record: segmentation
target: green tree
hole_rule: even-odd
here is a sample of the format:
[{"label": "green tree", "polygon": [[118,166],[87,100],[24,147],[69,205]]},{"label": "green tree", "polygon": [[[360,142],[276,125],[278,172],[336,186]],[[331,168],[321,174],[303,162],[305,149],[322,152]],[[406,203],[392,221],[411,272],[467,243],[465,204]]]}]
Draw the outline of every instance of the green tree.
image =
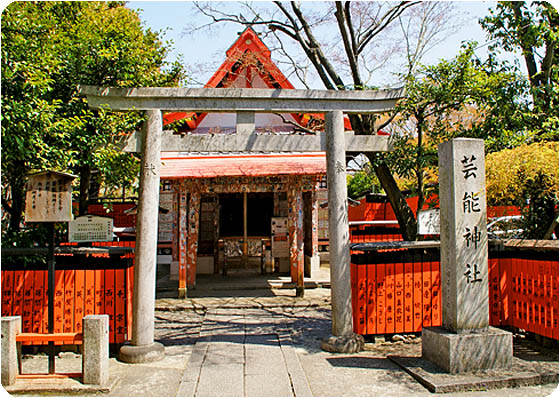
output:
[{"label": "green tree", "polygon": [[553,222],[558,219],[558,193],[559,189],[558,142],[540,142],[529,144],[525,144],[518,147],[489,154],[486,160],[487,190],[487,205],[515,205],[520,207],[524,215],[524,229],[526,238],[542,239]]},{"label": "green tree", "polygon": [[[477,43],[468,43],[455,59],[442,61],[436,65],[421,68],[419,77],[409,76],[407,80],[407,98],[400,101],[397,108],[400,114],[395,123],[400,128],[393,130],[394,151],[386,155],[394,171],[403,177],[415,180],[413,191],[419,196],[418,207],[422,207],[425,201],[426,173],[435,173],[437,166],[437,145],[441,142],[460,136],[486,139],[486,151],[494,151],[522,140],[524,136],[517,128],[516,110],[525,106],[519,100],[524,92],[523,80],[506,68],[489,67],[478,60],[473,53]],[[508,123],[514,125],[510,130],[504,128]],[[507,131],[506,139],[502,136]]]},{"label": "green tree", "polygon": [[347,183],[348,197],[354,199],[358,199],[364,195],[364,194],[374,192],[379,185],[377,179],[368,166],[368,168],[359,171],[352,175],[347,177]]},{"label": "green tree", "polygon": [[533,132],[536,140],[558,140],[558,101],[559,97],[558,84],[559,45],[558,38],[558,29],[559,17],[558,12],[550,2],[542,1],[527,2],[521,1],[500,1],[491,13],[479,22],[494,42],[490,49],[493,54],[503,50],[509,52],[520,50],[527,69],[528,79],[530,83],[532,103],[532,116],[528,121]]},{"label": "green tree", "polygon": [[19,231],[24,203],[25,175],[36,169],[52,168],[61,170],[68,169],[80,175],[80,213],[85,212],[91,176],[94,169],[109,184],[121,184],[115,178],[135,179],[135,174],[130,172],[131,157],[119,153],[113,143],[116,138],[137,128],[142,118],[137,114],[116,114],[89,110],[86,101],[78,95],[78,85],[116,86],[120,87],[177,85],[184,77],[180,63],[169,64],[164,60],[171,44],[161,42],[158,33],[143,28],[137,14],[124,6],[124,2],[14,2],[4,10],[1,23],[2,49],[2,207],[9,216],[8,230]]}]

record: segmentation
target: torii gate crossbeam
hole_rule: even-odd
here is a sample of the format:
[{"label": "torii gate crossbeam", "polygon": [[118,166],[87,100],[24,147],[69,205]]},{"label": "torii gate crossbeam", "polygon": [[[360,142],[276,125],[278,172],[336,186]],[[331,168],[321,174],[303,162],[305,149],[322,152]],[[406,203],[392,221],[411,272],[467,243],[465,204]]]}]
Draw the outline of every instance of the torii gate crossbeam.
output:
[{"label": "torii gate crossbeam", "polygon": [[[86,96],[91,109],[105,108],[115,111],[145,111],[147,119],[143,125],[141,141],[132,136],[126,147],[128,151],[142,151],[139,201],[138,206],[133,306],[132,345],[122,346],[120,360],[136,363],[157,360],[163,357],[163,346],[154,342],[155,265],[156,261],[160,155],[161,150],[218,151],[265,151],[275,152],[296,151],[326,151],[329,211],[329,235],[332,311],[332,336],[340,350],[359,349],[356,345],[346,343],[354,338],[352,322],[348,212],[345,164],[345,150],[367,152],[391,150],[388,138],[381,136],[356,136],[344,132],[343,113],[378,113],[392,110],[397,100],[404,96],[404,89],[366,91],[252,89],[227,88],[109,88],[82,86],[79,93]],[[202,112],[236,112],[238,116],[237,133],[227,138],[223,136],[198,137],[191,135],[176,137],[162,131],[162,112],[176,110]],[[276,136],[256,135],[254,129],[254,112],[269,113],[325,113],[325,133],[312,136],[288,135]],[[298,276],[298,286],[303,288],[303,273]]]}]

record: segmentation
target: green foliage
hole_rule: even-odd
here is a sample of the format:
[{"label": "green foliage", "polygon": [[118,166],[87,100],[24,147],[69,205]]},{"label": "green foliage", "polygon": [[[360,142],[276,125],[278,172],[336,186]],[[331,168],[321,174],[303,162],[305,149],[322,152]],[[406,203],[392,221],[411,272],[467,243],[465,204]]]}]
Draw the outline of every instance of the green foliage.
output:
[{"label": "green foliage", "polygon": [[541,143],[541,142],[489,154],[486,159],[487,191],[487,205],[516,205],[524,209],[525,232],[528,238],[541,238],[544,233],[558,214],[557,212],[559,184],[558,151],[558,142]]},{"label": "green foliage", "polygon": [[124,87],[141,86],[169,86],[179,84],[184,77],[182,66],[178,63],[168,65],[164,59],[171,45],[160,40],[159,33],[144,29],[137,14],[124,6],[124,2],[13,2],[4,10],[1,21],[2,55],[2,206],[10,215],[10,229],[18,230],[24,200],[23,191],[26,176],[30,171],[43,169],[70,170],[86,178],[96,169],[109,186],[131,185],[137,175],[134,171],[135,156],[120,154],[114,143],[124,135],[138,128],[142,119],[138,113],[115,113],[89,110],[85,99],[78,95],[78,85],[91,85]]},{"label": "green foliage", "polygon": [[375,192],[379,187],[379,182],[377,178],[374,173],[368,170],[357,171],[354,175],[347,177],[347,184],[348,196],[353,199],[357,199],[361,197],[366,193]]},{"label": "green foliage", "polygon": [[503,50],[507,52],[520,51],[525,61],[530,85],[530,93],[532,100],[531,112],[527,114],[526,120],[529,130],[533,133],[535,140],[558,140],[558,117],[559,109],[558,68],[559,60],[558,23],[559,19],[558,12],[551,3],[543,1],[532,2],[512,1],[501,1],[490,14],[479,22],[488,33],[489,38],[493,40],[493,44],[489,47],[492,57]]},{"label": "green foliage", "polygon": [[393,169],[404,181],[405,187],[410,189],[419,196],[420,207],[424,202],[427,186],[433,186],[436,181],[435,175],[437,171],[437,145],[441,142],[460,136],[485,139],[488,153],[518,144],[525,139],[521,115],[525,105],[519,99],[523,97],[526,87],[522,78],[506,66],[488,62],[484,63],[475,57],[474,50],[477,43],[467,43],[459,54],[451,60],[442,60],[438,64],[420,68],[420,76],[410,76],[407,81],[407,97],[398,103],[397,110],[401,113],[395,123],[396,128],[392,135],[394,151],[386,155]]}]

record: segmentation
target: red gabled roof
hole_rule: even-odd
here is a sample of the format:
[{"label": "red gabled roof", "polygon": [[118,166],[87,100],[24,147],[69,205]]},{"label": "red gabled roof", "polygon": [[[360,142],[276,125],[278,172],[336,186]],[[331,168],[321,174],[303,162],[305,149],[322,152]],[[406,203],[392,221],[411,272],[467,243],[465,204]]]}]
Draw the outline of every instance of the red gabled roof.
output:
[{"label": "red gabled roof", "polygon": [[[294,87],[274,63],[271,58],[271,52],[258,36],[252,28],[248,27],[239,35],[239,37],[226,52],[227,58],[205,85],[206,88],[212,88],[229,87],[235,79],[242,71],[248,68],[249,72],[258,74],[269,88],[294,89]],[[163,123],[166,125],[179,120],[185,120],[189,130],[193,130],[200,124],[207,114],[206,113],[182,112],[172,112],[163,115]],[[292,114],[295,120],[299,122],[301,117],[299,114]],[[246,88],[250,88],[249,81]]]},{"label": "red gabled roof", "polygon": [[[237,77],[247,68],[249,74],[258,74],[269,88],[294,89],[294,87],[271,59],[271,51],[262,41],[257,34],[251,27],[247,27],[239,36],[226,52],[226,59],[205,85],[206,88],[212,88],[229,87]],[[171,112],[163,115],[163,124],[167,125],[183,119],[186,125],[183,130],[187,132],[196,129],[208,113],[182,112]],[[324,114],[291,114],[297,123],[305,127],[313,119],[324,120]],[[353,130],[349,118],[344,116],[344,126],[346,130]],[[379,130],[378,135],[390,135]],[[252,88],[248,79],[246,88]]]},{"label": "red gabled roof", "polygon": [[167,153],[161,158],[162,164],[160,171],[160,176],[165,179],[184,178],[204,178],[246,176],[256,177],[260,176],[283,175],[318,175],[326,173],[326,154],[321,152],[312,153],[287,153],[243,154],[239,153],[221,154],[193,154]]},{"label": "red gabled roof", "polygon": [[209,80],[205,87],[226,87],[232,82],[227,80],[236,75],[234,68],[237,63],[245,61],[250,61],[245,66],[251,68],[259,74],[267,84],[271,88],[294,89],[294,87],[274,63],[271,59],[271,52],[258,36],[252,28],[247,27],[233,44],[226,52],[227,59]]}]

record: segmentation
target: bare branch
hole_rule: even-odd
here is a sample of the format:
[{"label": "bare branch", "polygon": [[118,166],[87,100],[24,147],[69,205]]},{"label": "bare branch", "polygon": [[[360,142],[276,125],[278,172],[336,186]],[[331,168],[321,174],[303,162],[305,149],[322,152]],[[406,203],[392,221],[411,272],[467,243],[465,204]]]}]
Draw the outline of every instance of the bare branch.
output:
[{"label": "bare branch", "polygon": [[387,12],[383,15],[380,21],[371,25],[362,36],[361,40],[358,38],[358,54],[362,52],[371,40],[387,27],[387,26],[402,14],[407,8],[411,7],[420,3],[419,1],[407,2],[409,1],[404,1],[393,7]]},{"label": "bare branch", "polygon": [[295,28],[289,24],[273,19],[264,20],[249,4],[243,3],[247,9],[248,9],[253,13],[254,17],[251,21],[247,20],[242,14],[229,14],[215,8],[209,7],[208,9],[202,6],[197,2],[193,2],[194,5],[200,13],[212,20],[212,22],[190,30],[189,32],[193,32],[210,26],[215,23],[226,22],[234,23],[245,26],[268,26],[272,25],[279,30],[284,30],[286,34],[293,38],[294,33],[291,31]]},{"label": "bare branch", "polygon": [[[295,74],[299,81],[308,89],[310,88],[306,80],[308,65],[304,67],[302,66],[300,61],[296,60],[292,55],[292,54],[285,49],[284,44],[275,31],[270,32],[275,37],[275,41],[278,45],[278,48],[272,49],[277,51],[285,57],[290,62],[280,61],[282,60],[276,61],[280,64],[290,64],[292,71],[287,77],[289,78],[291,74]],[[309,62],[308,58],[305,59]]]},{"label": "bare branch", "polygon": [[318,62],[322,70],[323,68],[335,85],[330,84],[331,87],[326,88],[336,88],[342,91],[345,87],[344,83],[324,54],[319,43],[314,36],[308,23],[297,3],[291,2],[292,9],[296,15],[303,28],[309,43],[309,45],[312,55],[317,58]]},{"label": "bare branch", "polygon": [[462,24],[460,23],[449,24],[449,20],[454,18],[454,4],[442,2],[424,2],[406,16],[404,15],[399,17],[399,25],[406,44],[407,75],[414,74],[417,67],[421,60],[429,50],[443,41],[451,34],[455,33],[461,28]]},{"label": "bare branch", "polygon": [[294,131],[298,131],[308,133],[306,134],[311,134],[316,135],[317,131],[308,128],[303,126],[296,122],[285,118],[282,114],[278,113],[273,113],[277,116],[281,118],[283,123],[288,124],[294,127]]},{"label": "bare branch", "polygon": [[346,26],[347,24],[349,30],[353,54],[357,54],[357,46],[354,28],[354,26],[352,22],[350,7],[351,2],[346,0],[345,5],[345,10]]},{"label": "bare branch", "polygon": [[[320,78],[327,89],[334,89],[334,87],[320,60],[315,51],[312,47],[310,42],[303,37],[299,33],[301,29],[298,25],[297,21],[293,18],[292,14],[287,10],[281,2],[276,1],[274,3],[288,19],[292,23],[295,34],[292,38],[299,43],[302,49],[314,66]],[[301,14],[298,20],[306,22]],[[311,30],[307,24],[309,32]],[[285,33],[282,29],[277,29]]]},{"label": "bare branch", "polygon": [[384,129],[386,127],[391,123],[392,123],[395,118],[399,113],[398,111],[393,111],[388,119],[384,121],[384,122],[377,126],[375,126],[374,131],[377,132]]},{"label": "bare branch", "polygon": [[336,2],[336,10],[335,14],[338,24],[340,33],[342,37],[344,46],[346,53],[349,65],[351,69],[352,76],[354,83],[354,87],[357,89],[362,89],[363,85],[360,77],[360,73],[358,67],[358,60],[356,55],[353,51],[351,40],[351,33],[348,32],[347,29],[352,30],[351,26],[347,26],[346,23],[348,21],[345,10],[340,2]]}]

